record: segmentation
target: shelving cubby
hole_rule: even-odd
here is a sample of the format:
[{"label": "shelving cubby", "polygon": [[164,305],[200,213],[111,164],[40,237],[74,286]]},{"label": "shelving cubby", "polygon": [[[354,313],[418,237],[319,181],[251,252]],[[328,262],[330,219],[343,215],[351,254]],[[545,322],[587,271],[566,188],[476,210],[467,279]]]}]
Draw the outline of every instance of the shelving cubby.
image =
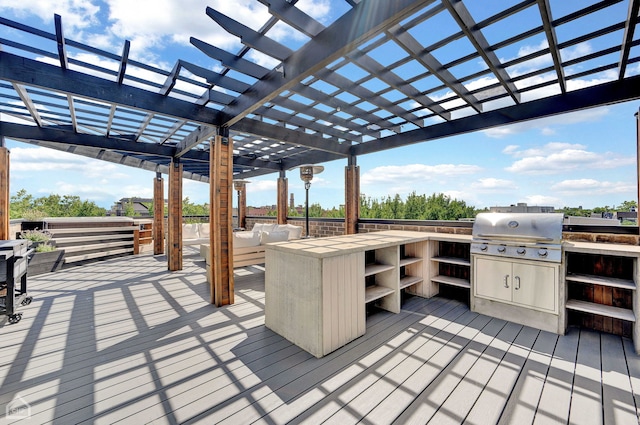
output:
[{"label": "shelving cubby", "polygon": [[399,252],[400,258],[399,263],[400,271],[399,269],[400,276],[399,289],[409,294],[423,297],[427,297],[431,296],[430,289],[430,282],[424,278],[428,275],[428,262],[424,260],[428,255],[428,242],[420,242],[410,243],[399,246]]},{"label": "shelving cubby", "polygon": [[567,252],[565,281],[567,294],[566,306],[569,325],[576,325],[628,337],[633,337],[637,313],[635,306],[637,297],[636,288],[637,261],[635,257],[572,252]]},{"label": "shelving cubby", "polygon": [[432,254],[430,259],[434,266],[431,268],[430,279],[433,285],[436,285],[436,293],[446,293],[446,295],[455,298],[464,298],[464,301],[469,302],[469,293],[471,279],[470,244],[465,242],[441,241],[431,241]]},{"label": "shelving cubby", "polygon": [[378,307],[398,314],[400,310],[399,277],[399,259],[398,246],[392,246],[383,248],[365,251],[365,304],[374,303]]}]

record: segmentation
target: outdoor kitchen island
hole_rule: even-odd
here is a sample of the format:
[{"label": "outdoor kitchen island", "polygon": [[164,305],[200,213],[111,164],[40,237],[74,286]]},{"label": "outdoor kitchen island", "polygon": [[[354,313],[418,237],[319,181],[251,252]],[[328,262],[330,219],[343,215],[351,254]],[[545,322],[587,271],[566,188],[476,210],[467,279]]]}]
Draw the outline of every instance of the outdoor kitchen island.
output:
[{"label": "outdoor kitchen island", "polygon": [[[442,284],[469,289],[471,310],[476,311],[479,303],[484,303],[483,314],[562,334],[568,325],[577,325],[632,338],[636,352],[640,352],[640,327],[637,319],[640,312],[640,301],[636,289],[639,271],[640,247],[633,245],[563,241],[560,263],[540,264],[544,270],[551,268],[553,276],[544,278],[538,291],[552,293],[530,294],[538,305],[531,308],[515,299],[502,302],[496,294],[490,292],[477,296],[477,274],[474,270],[474,255],[470,253],[472,235],[402,231],[383,231],[324,238],[315,238],[269,244],[266,251],[265,286],[265,322],[267,327],[317,357],[326,355],[364,334],[366,330],[366,306],[371,303],[382,309],[397,313],[401,310],[402,291],[426,298],[438,295]],[[517,269],[522,260],[497,259],[509,263]],[[515,293],[515,281],[509,284]]]},{"label": "outdoor kitchen island", "polygon": [[[437,294],[440,283],[470,288],[470,264],[468,258],[457,258],[450,253],[464,251],[469,253],[470,235],[405,231],[383,231],[325,238],[315,238],[269,244],[266,249],[265,278],[265,323],[267,327],[317,357],[326,355],[364,334],[366,330],[366,305],[372,303],[383,309],[395,313],[401,312],[402,291],[427,298]],[[439,274],[439,263],[450,265],[460,273],[452,276]]]}]

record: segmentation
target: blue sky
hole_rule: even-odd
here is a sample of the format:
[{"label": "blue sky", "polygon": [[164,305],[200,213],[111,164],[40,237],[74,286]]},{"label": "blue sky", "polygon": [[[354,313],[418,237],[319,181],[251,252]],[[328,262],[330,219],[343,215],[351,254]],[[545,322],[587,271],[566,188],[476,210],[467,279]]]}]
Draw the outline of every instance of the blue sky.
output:
[{"label": "blue sky", "polygon": [[[444,193],[479,208],[521,202],[537,205],[596,207],[618,205],[624,201],[636,199],[636,125],[634,115],[640,107],[640,102],[630,102],[448,138],[358,157],[361,174],[361,193],[375,198],[412,193]],[[192,36],[235,53],[241,44],[221,29],[205,13],[205,7],[210,6],[256,29],[266,20],[266,9],[256,0],[136,0],[3,0],[0,4],[0,16],[53,32],[53,13],[62,14],[65,36],[119,54],[125,39],[131,40],[131,56],[167,70],[180,58],[217,71],[219,65],[188,44]],[[119,198],[132,196],[151,197],[154,176],[151,172],[63,153],[8,140],[7,144],[11,151],[10,193],[23,189],[35,196],[58,194],[78,195],[108,209]],[[324,164],[325,171],[313,179],[310,200],[328,207],[344,204],[344,160]],[[348,8],[345,0],[299,0],[298,6],[327,26]],[[248,187],[248,204],[256,206],[276,204],[276,174],[252,179]],[[208,202],[208,185],[184,179],[183,194],[195,203]],[[305,201],[303,185],[295,169],[288,173],[290,189],[299,205]],[[274,28],[272,36],[293,47],[303,44],[305,39],[288,36],[285,29]],[[475,7],[475,2],[466,2],[478,21],[492,11]],[[515,25],[526,25],[526,15],[517,22],[510,22],[495,31],[512,32]],[[568,33],[559,33],[559,38],[568,38],[582,31],[579,25],[567,27]],[[526,48],[515,51],[498,52],[501,58],[527,54]],[[268,58],[257,55],[251,59],[266,66],[273,65]],[[623,1],[612,13],[625,13],[627,5]],[[537,49],[545,40],[531,39],[531,49]],[[575,48],[588,51],[598,46],[582,44]],[[504,34],[485,34],[489,40],[503,38]],[[574,80],[571,84],[588,85],[590,81]],[[565,2],[551,2],[553,12],[564,13],[553,8]],[[446,51],[435,53],[444,62]],[[2,28],[0,36],[11,38]]]}]

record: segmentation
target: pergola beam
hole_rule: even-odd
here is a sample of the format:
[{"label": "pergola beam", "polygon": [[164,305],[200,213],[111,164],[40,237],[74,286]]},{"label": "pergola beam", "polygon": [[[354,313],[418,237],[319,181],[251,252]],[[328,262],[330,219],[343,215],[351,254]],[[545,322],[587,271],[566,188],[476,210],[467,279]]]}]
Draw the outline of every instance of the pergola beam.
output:
[{"label": "pergola beam", "polygon": [[129,53],[130,51],[130,40],[125,40],[121,57],[118,73],[117,80],[118,84],[122,84],[126,71]]},{"label": "pergola beam", "polygon": [[13,83],[12,85],[14,89],[18,94],[20,98],[23,102],[37,126],[43,126],[43,122],[37,109],[25,87],[21,84]]},{"label": "pergola beam", "polygon": [[65,39],[63,34],[62,19],[60,15],[54,13],[54,20],[56,35],[56,39],[58,54],[59,59],[61,68],[64,70],[68,69],[68,60],[66,50],[66,44]]},{"label": "pergola beam", "polygon": [[424,95],[412,85],[407,83],[395,73],[384,66],[370,56],[358,50],[350,55],[351,59],[360,66],[381,80],[388,84],[393,88],[404,94],[409,98],[414,100],[421,105],[430,110],[435,114],[447,121],[451,119],[451,114],[439,105],[434,102],[428,96]]},{"label": "pergola beam", "polygon": [[305,134],[299,131],[289,129],[285,127],[276,126],[253,119],[245,119],[238,122],[233,126],[232,130],[241,133],[246,133],[275,140],[280,141],[294,145],[299,145],[322,151],[329,152],[341,156],[349,156],[350,144],[346,143],[341,144],[337,142],[325,139],[319,135]]},{"label": "pergola beam", "polygon": [[625,28],[622,41],[619,64],[619,79],[623,79],[626,72],[627,63],[632,45],[634,35],[637,24],[638,15],[640,10],[640,0],[630,0]]},{"label": "pergola beam", "polygon": [[258,0],[264,5],[268,7],[270,13],[274,16],[301,32],[310,37],[314,37],[325,28],[323,25],[290,3],[285,0]]},{"label": "pergola beam", "polygon": [[520,95],[517,88],[506,71],[501,65],[501,63],[495,52],[490,49],[490,44],[480,30],[466,7],[461,0],[441,0],[451,15],[458,23],[460,27],[468,39],[474,46],[487,65],[516,104],[520,104]]},{"label": "pergola beam", "polygon": [[456,77],[437,60],[432,54],[425,50],[417,40],[409,33],[399,26],[395,26],[388,31],[404,49],[441,81],[477,112],[482,112],[482,105],[476,97],[469,93],[466,87],[456,79]]},{"label": "pergola beam", "polygon": [[165,157],[170,158],[175,154],[175,148],[173,147],[159,145],[148,143],[137,143],[130,140],[104,136],[85,134],[79,134],[71,131],[48,127],[38,127],[7,122],[0,122],[0,134],[12,139],[23,140],[36,140],[54,142],[69,145],[85,146],[104,149]]},{"label": "pergola beam", "polygon": [[262,78],[269,72],[268,69],[218,48],[200,40],[194,37],[191,37],[190,42],[205,54],[213,59],[220,61],[222,65],[228,68],[252,77],[258,79]]},{"label": "pergola beam", "polygon": [[108,81],[102,78],[71,70],[63,70],[57,66],[0,51],[0,79],[21,84],[40,87],[60,92],[103,102],[125,106],[135,109],[168,116],[177,119],[185,119],[206,125],[216,125],[220,120],[220,112],[182,100],[165,96],[142,89],[125,85],[119,85],[115,82]]},{"label": "pergola beam", "polygon": [[377,34],[386,27],[399,22],[424,6],[433,2],[433,0],[370,0],[360,3],[340,18],[330,27],[321,32],[283,62],[284,72],[273,70],[264,75],[256,78],[261,78],[249,91],[236,102],[223,110],[226,121],[220,125],[230,126],[254,111],[258,107],[271,100],[285,90],[291,89],[305,78],[324,68],[338,58],[347,54],[363,42]]},{"label": "pergola beam", "polygon": [[427,128],[418,129],[387,137],[376,141],[351,147],[354,155],[361,155],[418,143],[490,128],[502,125],[506,125],[610,104],[634,100],[640,98],[640,76],[633,76],[622,81],[618,80],[565,93],[479,114],[462,118],[457,120],[433,125]]},{"label": "pergola beam", "polygon": [[538,5],[550,51],[553,61],[559,85],[562,93],[566,93],[566,81],[559,52],[556,31],[552,24],[552,19],[551,8],[548,0],[538,0]]},{"label": "pergola beam", "polygon": [[78,131],[78,126],[74,100],[72,95],[68,94],[67,95],[67,100],[69,107],[69,112],[71,120],[73,131],[76,132]]},{"label": "pergola beam", "polygon": [[174,156],[177,158],[181,157],[191,150],[195,146],[196,146],[211,137],[215,136],[216,132],[216,128],[209,126],[202,126],[192,132],[179,143],[176,147],[176,153]]},{"label": "pergola beam", "polygon": [[252,48],[278,60],[283,61],[292,54],[292,50],[264,35],[255,31],[248,27],[209,7],[206,7],[206,14],[229,33],[240,38],[242,43],[246,46]]}]

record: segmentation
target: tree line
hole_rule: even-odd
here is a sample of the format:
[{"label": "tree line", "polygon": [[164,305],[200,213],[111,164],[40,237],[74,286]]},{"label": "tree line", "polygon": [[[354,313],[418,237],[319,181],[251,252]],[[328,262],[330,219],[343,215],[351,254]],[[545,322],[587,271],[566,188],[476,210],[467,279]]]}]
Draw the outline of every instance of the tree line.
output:
[{"label": "tree line", "polygon": [[[461,200],[454,199],[442,193],[424,194],[419,195],[414,191],[404,199],[398,194],[377,199],[362,194],[360,198],[360,218],[424,220],[455,220],[475,217],[477,213],[487,211],[487,209],[478,210]],[[53,194],[37,198],[22,189],[10,197],[10,219],[22,218],[30,220],[36,220],[46,217],[72,217],[105,216],[108,210],[100,207],[92,201],[83,200],[78,196]],[[629,211],[637,206],[637,201],[625,201],[617,206],[608,206],[585,209],[578,207],[566,207],[556,210],[568,216],[589,216],[606,212],[619,211]],[[318,203],[309,205],[309,217],[345,218],[344,206],[325,209]],[[183,201],[183,216],[209,216],[209,204],[194,204],[187,196]],[[124,206],[125,216],[135,216],[133,204]],[[304,210],[301,212],[295,209],[289,209],[288,217],[297,217],[304,216]],[[153,204],[145,204],[153,215]],[[275,216],[278,211],[272,210],[266,214]]]},{"label": "tree line", "polygon": [[64,195],[62,196],[55,194],[36,198],[32,195],[27,193],[25,189],[21,189],[14,195],[10,196],[10,218],[13,219],[21,218],[29,220],[37,220],[47,217],[75,217],[106,216],[106,209],[100,207],[92,201],[83,200],[78,196]]}]

